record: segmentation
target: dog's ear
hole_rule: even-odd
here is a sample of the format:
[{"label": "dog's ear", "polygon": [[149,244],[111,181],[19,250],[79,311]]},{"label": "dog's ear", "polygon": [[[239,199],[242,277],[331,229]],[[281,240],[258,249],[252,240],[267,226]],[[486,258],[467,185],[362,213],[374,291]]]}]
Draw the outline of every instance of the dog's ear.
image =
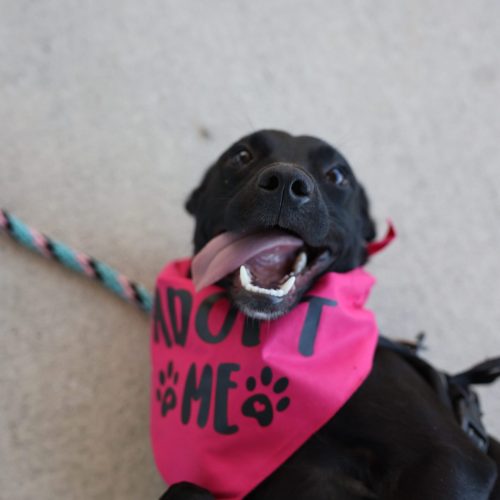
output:
[{"label": "dog's ear", "polygon": [[370,242],[374,240],[376,236],[376,226],[374,221],[371,216],[370,211],[370,203],[368,197],[364,188],[359,184],[359,203],[361,219],[361,226],[363,239],[367,242]]},{"label": "dog's ear", "polygon": [[185,208],[189,214],[193,215],[194,216],[198,210],[199,200],[203,187],[202,183],[197,188],[192,191],[185,203]]},{"label": "dog's ear", "polygon": [[204,175],[200,183],[191,193],[185,203],[185,208],[190,215],[196,216],[199,209],[200,203],[202,196],[206,189],[207,184],[212,170],[212,168],[209,168]]}]

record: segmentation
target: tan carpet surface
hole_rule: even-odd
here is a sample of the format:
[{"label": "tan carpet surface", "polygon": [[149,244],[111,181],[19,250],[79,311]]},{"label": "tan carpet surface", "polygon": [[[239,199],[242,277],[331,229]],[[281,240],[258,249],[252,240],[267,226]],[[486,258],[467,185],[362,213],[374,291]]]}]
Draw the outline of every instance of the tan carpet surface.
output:
[{"label": "tan carpet surface", "polygon": [[[152,289],[155,276],[166,260],[189,253],[192,225],[181,204],[206,167],[231,141],[254,129],[268,127],[321,136],[337,145],[348,157],[368,189],[381,231],[385,217],[392,216],[401,234],[396,244],[369,266],[379,280],[371,303],[387,336],[412,338],[420,329],[428,332],[428,358],[454,372],[500,352],[500,50],[500,3],[496,1],[314,1],[178,2],[161,0],[57,1],[0,0],[0,204],[42,231],[106,261]],[[35,256],[0,235],[0,500],[156,499],[164,488],[153,463],[148,437],[148,319],[94,284]],[[482,391],[488,427],[500,437],[500,386]]]}]

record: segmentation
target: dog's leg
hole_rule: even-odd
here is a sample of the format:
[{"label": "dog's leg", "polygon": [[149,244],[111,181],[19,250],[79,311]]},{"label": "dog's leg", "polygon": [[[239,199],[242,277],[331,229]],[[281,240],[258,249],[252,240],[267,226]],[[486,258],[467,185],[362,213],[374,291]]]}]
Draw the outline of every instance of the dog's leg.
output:
[{"label": "dog's leg", "polygon": [[203,488],[197,486],[191,483],[185,482],[181,482],[173,485],[168,489],[166,493],[161,496],[159,500],[215,500],[215,498],[210,492]]},{"label": "dog's leg", "polygon": [[493,459],[496,464],[497,468],[497,477],[495,485],[493,490],[490,496],[490,500],[500,500],[500,442],[490,437],[490,444],[488,452],[488,455]]}]

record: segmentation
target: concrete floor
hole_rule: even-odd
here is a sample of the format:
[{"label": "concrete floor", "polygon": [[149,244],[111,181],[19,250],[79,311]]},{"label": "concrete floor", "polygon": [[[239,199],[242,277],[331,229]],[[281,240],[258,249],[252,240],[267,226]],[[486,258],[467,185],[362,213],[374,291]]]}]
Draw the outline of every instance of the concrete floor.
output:
[{"label": "concrete floor", "polygon": [[[348,157],[368,189],[378,222],[392,216],[401,234],[397,243],[369,266],[379,281],[371,303],[387,336],[410,337],[422,329],[428,333],[428,357],[442,367],[454,372],[500,352],[500,194],[500,29],[500,3],[494,0],[381,2],[316,0],[301,3],[281,0],[195,2],[162,0],[58,1],[0,0],[0,204],[41,230],[106,261],[150,287],[165,261],[189,253],[192,224],[181,204],[206,167],[229,142],[254,129],[268,127],[321,136],[337,145]],[[100,288],[25,251],[0,235],[0,498],[6,500],[155,499],[165,488],[154,467],[148,438],[148,318]],[[500,386],[482,391],[486,420],[492,432],[500,435]]]}]

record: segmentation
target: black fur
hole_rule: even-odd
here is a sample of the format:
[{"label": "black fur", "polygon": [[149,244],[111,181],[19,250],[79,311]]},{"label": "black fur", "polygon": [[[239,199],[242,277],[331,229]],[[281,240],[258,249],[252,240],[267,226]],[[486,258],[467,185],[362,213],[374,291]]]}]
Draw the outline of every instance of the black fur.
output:
[{"label": "black fur", "polygon": [[[500,500],[500,484],[497,480],[497,469],[500,462],[500,444],[492,439],[488,456],[479,450],[460,428],[452,414],[417,371],[397,354],[384,348],[378,348],[373,370],[362,386],[332,420],[309,440],[277,470],[249,495],[248,499],[277,500],[283,499],[348,500],[375,499],[394,500]],[[326,269],[344,272],[363,264],[367,260],[366,244],[375,238],[375,227],[370,216],[368,198],[341,154],[323,141],[309,137],[294,137],[282,132],[262,131],[238,141],[211,167],[185,206],[196,217],[195,252],[221,231],[255,230],[278,226],[298,234],[312,247],[330,248],[333,257]],[[209,492],[185,483],[173,486],[161,500],[213,498]],[[346,184],[335,184],[331,177],[333,167],[341,169],[347,180]],[[277,305],[285,310],[294,304]],[[239,307],[239,297],[232,297]],[[298,292],[303,294],[309,284]]]},{"label": "black fur", "polygon": [[[256,297],[232,286],[229,279],[222,283],[228,288],[234,303],[248,315],[259,310],[258,318],[279,316],[291,309],[319,275],[327,271],[346,272],[363,264],[367,260],[366,245],[375,237],[375,226],[369,214],[369,204],[365,193],[346,160],[336,149],[319,139],[307,136],[295,137],[280,131],[261,131],[241,139],[233,145],[212,165],[186,203],[186,208],[195,217],[194,252],[198,252],[211,238],[224,231],[255,231],[278,228],[297,234],[304,240],[314,255],[328,249],[328,257],[320,261],[311,276],[296,286],[297,290],[283,299],[276,299],[262,296]],[[335,171],[340,172],[344,181],[340,186],[336,181]]]}]

